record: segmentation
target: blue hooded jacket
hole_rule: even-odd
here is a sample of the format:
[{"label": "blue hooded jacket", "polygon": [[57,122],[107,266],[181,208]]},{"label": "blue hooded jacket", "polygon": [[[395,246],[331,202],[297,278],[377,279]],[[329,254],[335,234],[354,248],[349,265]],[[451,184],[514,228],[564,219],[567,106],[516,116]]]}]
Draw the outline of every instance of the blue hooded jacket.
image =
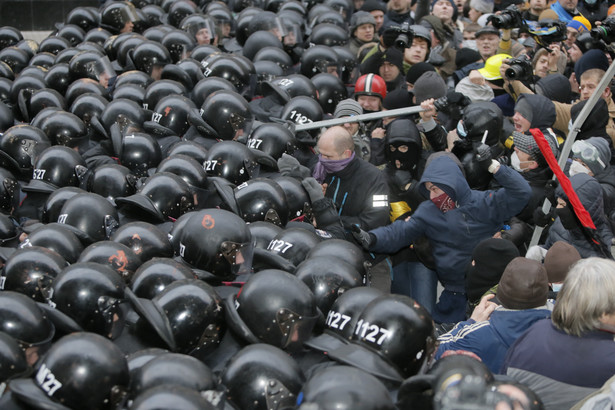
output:
[{"label": "blue hooded jacket", "polygon": [[419,183],[420,190],[426,197],[430,197],[424,183],[429,182],[441,187],[445,186],[445,190],[456,203],[457,207],[444,213],[431,201],[423,201],[408,221],[399,220],[390,225],[369,231],[376,237],[376,242],[369,250],[381,253],[394,253],[404,247],[410,246],[414,241],[424,235],[431,242],[438,278],[446,289],[455,292],[465,292],[464,280],[466,270],[471,260],[472,251],[479,242],[494,235],[506,221],[520,212],[526,205],[530,197],[531,190],[529,185],[518,172],[504,165],[494,174],[494,178],[503,187],[497,190],[481,191],[471,190],[459,167],[450,157],[443,155],[432,160],[428,165]]}]

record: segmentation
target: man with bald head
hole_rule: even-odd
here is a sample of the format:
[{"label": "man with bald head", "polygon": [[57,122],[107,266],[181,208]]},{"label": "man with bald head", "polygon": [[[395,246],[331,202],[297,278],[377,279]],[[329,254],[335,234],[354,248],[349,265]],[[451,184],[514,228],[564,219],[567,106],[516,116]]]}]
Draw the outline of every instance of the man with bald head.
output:
[{"label": "man with bald head", "polygon": [[[326,231],[335,237],[356,243],[349,229],[350,226],[357,226],[363,229],[372,229],[389,223],[388,185],[384,175],[378,168],[355,155],[353,139],[349,132],[343,126],[334,126],[323,132],[318,141],[317,148],[319,153],[318,162],[312,172],[313,178],[307,178],[303,183],[310,195],[318,228]],[[373,266],[371,273],[373,285],[387,292],[390,291],[390,269],[383,255],[370,260]]]}]

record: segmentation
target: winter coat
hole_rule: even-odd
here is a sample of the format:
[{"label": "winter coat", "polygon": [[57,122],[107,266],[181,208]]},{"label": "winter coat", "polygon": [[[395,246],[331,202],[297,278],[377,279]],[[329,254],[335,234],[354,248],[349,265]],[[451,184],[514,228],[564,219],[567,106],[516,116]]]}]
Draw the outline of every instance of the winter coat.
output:
[{"label": "winter coat", "polygon": [[487,321],[477,322],[471,319],[459,323],[449,332],[438,337],[439,345],[435,358],[439,359],[446,350],[465,350],[470,351],[478,355],[495,375],[499,372],[505,359],[507,350],[523,333],[537,321],[550,317],[550,311],[544,307],[534,309],[516,310],[509,310],[499,306]]},{"label": "winter coat", "polygon": [[393,253],[424,235],[428,238],[432,246],[438,277],[448,291],[465,293],[465,268],[470,263],[472,251],[479,242],[491,236],[500,229],[504,222],[518,213],[527,203],[530,193],[530,188],[526,181],[514,170],[503,165],[494,175],[496,180],[503,188],[496,191],[475,191],[470,189],[458,165],[449,156],[441,156],[431,160],[418,184],[424,196],[430,197],[424,183],[430,182],[440,186],[447,186],[449,192],[453,192],[456,208],[444,213],[431,201],[422,202],[409,221],[399,220],[388,226],[372,230],[377,242],[369,249],[378,252]]}]

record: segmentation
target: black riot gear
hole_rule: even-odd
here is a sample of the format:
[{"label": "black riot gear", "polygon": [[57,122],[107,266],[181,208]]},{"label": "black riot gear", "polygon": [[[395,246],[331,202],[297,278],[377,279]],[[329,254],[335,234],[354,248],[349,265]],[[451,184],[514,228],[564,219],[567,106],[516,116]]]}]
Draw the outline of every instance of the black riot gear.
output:
[{"label": "black riot gear", "polygon": [[[124,283],[120,275],[110,267],[92,262],[78,262],[67,267],[55,278],[47,296],[49,304],[75,321],[84,330],[92,332],[111,338],[117,337],[123,328],[123,315],[119,305],[124,300]],[[114,315],[118,316],[121,320],[114,319]]]},{"label": "black riot gear", "polygon": [[254,129],[251,133],[246,144],[250,148],[256,149],[266,153],[275,159],[279,159],[285,153],[290,155],[297,149],[297,142],[292,132],[289,128],[281,124],[275,123],[263,123]]},{"label": "black riot gear", "polygon": [[[239,216],[227,211],[219,209],[206,209],[197,212],[188,218],[181,230],[176,235],[178,236],[177,245],[176,251],[182,259],[192,267],[210,272],[221,279],[234,279],[235,275],[249,272],[252,258],[251,239],[250,232],[245,223]],[[203,241],[202,237],[208,237],[207,241]]]},{"label": "black riot gear", "polygon": [[109,134],[113,124],[116,123],[120,126],[120,131],[131,125],[141,127],[145,119],[144,113],[140,105],[131,100],[125,99],[117,99],[110,102],[105,108],[101,116],[101,122]]},{"label": "black riot gear", "polygon": [[177,280],[186,279],[194,279],[195,276],[191,269],[181,263],[169,258],[153,258],[141,265],[132,277],[130,286],[135,295],[142,298],[152,299],[159,294],[169,285]]},{"label": "black riot gear", "polygon": [[49,87],[57,91],[61,94],[64,95],[68,88],[71,83],[72,79],[70,75],[70,71],[67,63],[54,63],[54,66],[49,67],[44,79],[45,84]]},{"label": "black riot gear", "polygon": [[329,23],[320,23],[313,28],[309,39],[312,44],[321,45],[332,47],[333,46],[343,46],[347,44],[349,39],[348,30],[335,24]]},{"label": "black riot gear", "polygon": [[418,373],[425,362],[429,362],[434,354],[436,346],[436,336],[433,322],[428,312],[409,297],[401,295],[388,295],[377,298],[367,305],[359,317],[349,344],[329,353],[334,359],[354,366],[364,370],[378,377],[395,382],[400,383],[406,378]]},{"label": "black riot gear", "polygon": [[167,12],[168,16],[168,23],[177,28],[179,28],[183,19],[188,16],[197,12],[196,6],[192,3],[187,1],[174,1],[170,6]]},{"label": "black riot gear", "polygon": [[239,408],[249,408],[261,410],[279,408],[294,407],[298,394],[304,381],[304,376],[297,363],[285,352],[272,346],[259,343],[245,347],[232,358],[221,377],[221,382],[226,387],[228,399]]},{"label": "black riot gear", "polygon": [[153,410],[161,408],[172,408],[176,410],[215,410],[214,406],[204,398],[202,394],[192,389],[170,383],[164,384],[145,390],[135,398],[130,407],[132,410]]},{"label": "black riot gear", "polygon": [[188,119],[188,113],[196,109],[195,105],[189,98],[178,95],[170,95],[161,99],[156,105],[149,121],[144,122],[144,128],[148,131],[160,136],[168,136],[173,135],[181,137],[184,135],[190,126]]},{"label": "black riot gear", "polygon": [[0,168],[0,211],[10,215],[14,209],[19,205],[19,188],[17,180],[13,174],[4,168]]},{"label": "black riot gear", "polygon": [[244,56],[252,60],[257,53],[264,47],[274,47],[282,50],[283,47],[281,42],[276,35],[270,32],[261,30],[256,32],[252,33],[246,41],[244,46],[242,50]]},{"label": "black riot gear", "polygon": [[83,31],[88,31],[98,26],[98,18],[92,10],[86,7],[76,7],[70,11],[66,17],[66,23],[71,24],[78,25]]},{"label": "black riot gear", "polygon": [[0,164],[4,167],[26,175],[31,175],[32,170],[36,157],[47,148],[50,146],[49,140],[43,131],[35,127],[29,125],[21,124],[12,127],[5,131],[0,138]]},{"label": "black riot gear", "polygon": [[0,383],[4,383],[13,378],[24,376],[30,372],[31,370],[27,363],[25,353],[18,343],[15,338],[4,332],[0,332]]},{"label": "black riot gear", "polygon": [[187,89],[192,89],[194,83],[191,78],[189,74],[176,64],[167,64],[162,70],[160,77],[162,79],[170,79],[178,82],[182,84]]},{"label": "black riot gear", "polygon": [[43,53],[38,53],[32,57],[29,63],[31,65],[39,66],[48,69],[52,67],[55,63],[56,56],[50,53],[46,52],[41,52]]},{"label": "black riot gear", "polygon": [[84,37],[84,41],[95,43],[103,46],[104,44],[112,35],[110,32],[102,28],[97,27],[89,30]]},{"label": "black riot gear", "polygon": [[136,69],[151,75],[153,70],[154,66],[163,66],[172,62],[172,58],[168,50],[162,44],[151,41],[145,41],[135,47],[130,54]]},{"label": "black riot gear", "polygon": [[145,73],[137,70],[131,70],[121,73],[117,78],[115,82],[115,87],[120,87],[125,84],[129,83],[138,85],[144,89],[151,85],[155,81]]},{"label": "black riot gear", "polygon": [[212,94],[216,91],[221,90],[225,90],[229,91],[236,92],[237,90],[233,84],[229,81],[223,78],[217,77],[206,77],[201,80],[196,84],[192,90],[191,95],[193,100],[197,107],[201,107],[206,99]]},{"label": "black riot gear", "polygon": [[85,93],[76,98],[70,108],[70,112],[79,117],[90,130],[94,131],[97,136],[103,136],[106,132],[100,121],[101,116],[108,102],[104,97],[93,93]]},{"label": "black riot gear", "polygon": [[174,174],[167,172],[157,173],[147,179],[135,194],[128,197],[116,199],[116,203],[121,207],[127,206],[134,209],[138,212],[144,212],[155,221],[163,222],[171,218],[175,219],[192,209],[194,205],[192,196],[189,185],[180,177]]},{"label": "black riot gear", "polygon": [[12,46],[23,40],[23,36],[21,32],[17,28],[10,26],[4,26],[0,28],[0,49],[4,49],[4,48]]},{"label": "black riot gear", "polygon": [[132,276],[141,263],[139,257],[128,247],[118,242],[110,241],[99,241],[90,245],[83,250],[77,262],[82,263],[91,262],[112,268],[115,272],[119,274],[125,282],[129,282]]},{"label": "black riot gear", "polygon": [[107,90],[100,84],[96,81],[88,78],[83,78],[72,82],[68,86],[64,95],[68,105],[72,104],[78,96],[87,93],[93,93],[107,98],[108,96]]},{"label": "black riot gear", "polygon": [[383,383],[373,376],[358,369],[347,366],[331,366],[318,371],[304,384],[298,403],[300,410],[315,407],[321,409],[353,409],[357,408],[379,410],[393,410],[397,408],[393,402],[387,389]]},{"label": "black riot gear", "polygon": [[313,259],[307,259],[297,266],[297,269],[294,274],[306,284],[314,294],[316,298],[317,305],[322,313],[326,315],[334,302],[339,296],[348,290],[364,284],[363,276],[350,264],[337,257],[320,257]]},{"label": "black riot gear", "polygon": [[119,1],[106,3],[101,12],[101,16],[100,25],[105,29],[115,34],[120,33],[128,22],[134,22],[138,20],[134,5],[126,1]]},{"label": "black riot gear", "polygon": [[258,221],[248,224],[248,225],[252,238],[253,242],[256,248],[266,249],[269,244],[274,237],[281,232],[282,228],[270,222],[262,221]]},{"label": "black riot gear", "polygon": [[225,312],[228,325],[234,333],[242,339],[250,343],[266,343],[282,349],[288,349],[292,351],[300,348],[302,343],[310,337],[313,328],[319,317],[319,313],[314,296],[307,286],[298,278],[284,271],[273,269],[266,269],[251,276],[242,288],[242,292],[238,296],[230,295],[225,301]]},{"label": "black riot gear", "polygon": [[305,345],[317,350],[328,352],[336,349],[348,343],[354,331],[356,324],[363,309],[373,300],[383,295],[382,291],[372,287],[365,287],[361,286],[347,290],[334,301],[326,316],[325,323],[325,327],[323,333],[308,340]]},{"label": "black riot gear", "polygon": [[42,125],[42,129],[53,144],[62,145],[69,147],[77,147],[83,142],[87,132],[84,122],[77,116],[69,112],[62,111],[51,116],[44,121]]},{"label": "black riot gear", "polygon": [[76,262],[84,247],[75,234],[64,226],[56,223],[51,223],[40,226],[28,235],[28,236],[19,246],[20,248],[35,247],[42,247],[55,252],[63,257],[70,264]]},{"label": "black riot gear", "polygon": [[0,101],[0,132],[3,132],[9,128],[14,125],[14,116],[12,111],[10,107],[4,103]]},{"label": "black riot gear", "polygon": [[141,317],[137,326],[151,326],[170,349],[176,352],[189,354],[206,353],[215,348],[219,344],[222,334],[223,315],[222,311],[221,300],[212,287],[204,282],[196,279],[181,279],[173,282],[151,300],[133,298],[133,305]]},{"label": "black riot gear", "polygon": [[286,77],[279,78],[265,83],[263,87],[265,92],[269,90],[273,92],[282,99],[285,104],[292,98],[299,96],[307,96],[316,99],[318,94],[318,92],[316,88],[309,78],[300,74],[294,74]]},{"label": "black riot gear", "polygon": [[57,276],[66,265],[65,259],[55,252],[38,246],[32,246],[23,248],[16,251],[7,259],[4,268],[4,289],[18,292],[24,294],[32,299],[40,302],[44,301],[43,289],[49,286],[54,278]]},{"label": "black riot gear", "polygon": [[110,239],[113,241],[121,243],[131,248],[142,261],[148,261],[155,257],[171,257],[173,254],[173,248],[166,233],[156,226],[146,222],[139,221],[127,223],[123,225],[114,232]]},{"label": "black riot gear", "polygon": [[[112,401],[112,392],[124,389],[128,384],[129,372],[123,352],[112,342],[96,334],[84,332],[77,332],[64,337],[55,343],[41,360],[35,377],[31,379],[18,379],[12,381],[10,387],[13,394],[17,396],[19,400],[35,408],[57,408],[61,405],[67,408],[80,408],[97,409],[102,408],[108,403]],[[83,386],[97,386],[89,390]]]},{"label": "black riot gear", "polygon": [[253,59],[255,64],[260,61],[269,61],[273,62],[281,68],[284,74],[285,74],[293,64],[291,57],[283,50],[277,47],[273,46],[267,46],[259,49],[255,55]]},{"label": "black riot gear", "polygon": [[356,245],[348,241],[339,239],[331,239],[321,242],[311,249],[307,257],[311,259],[323,256],[333,256],[338,257],[351,264],[360,272],[365,272],[363,250]]},{"label": "black riot gear", "polygon": [[308,214],[311,208],[309,207],[310,201],[308,195],[300,181],[295,178],[287,176],[276,176],[274,179],[285,193],[289,212],[289,219],[291,220],[302,216]]},{"label": "black riot gear", "polygon": [[190,157],[202,164],[206,160],[207,154],[207,149],[201,145],[195,142],[187,140],[183,140],[178,142],[171,146],[168,152],[169,157],[176,155],[185,155]]},{"label": "black riot gear", "polygon": [[0,61],[1,61],[9,65],[11,69],[15,74],[19,74],[29,63],[30,57],[26,51],[22,50],[15,46],[11,46],[0,50]]},{"label": "black riot gear", "polygon": [[63,26],[57,30],[55,34],[56,36],[66,38],[70,42],[73,47],[79,44],[84,41],[85,35],[86,33],[84,29],[76,25],[68,23]]},{"label": "black riot gear", "polygon": [[282,114],[281,119],[285,120],[289,120],[297,124],[305,124],[313,122],[321,121],[323,117],[323,110],[318,101],[317,101],[310,97],[304,96],[298,96],[291,99],[284,107]]},{"label": "black riot gear", "polygon": [[224,178],[234,184],[239,184],[248,180],[251,176],[256,174],[258,167],[253,155],[248,147],[236,141],[223,141],[213,145],[207,154],[207,158],[204,164],[205,169],[210,176],[219,176]]},{"label": "black riot gear", "polygon": [[169,172],[179,176],[192,187],[204,189],[207,188],[207,174],[201,163],[195,159],[186,155],[179,154],[169,156],[159,164],[156,172]]},{"label": "black riot gear", "polygon": [[62,187],[50,194],[43,207],[41,215],[41,221],[45,223],[55,222],[57,221],[64,203],[70,198],[80,193],[86,193],[83,189],[76,187]]},{"label": "black riot gear", "polygon": [[188,75],[191,81],[191,88],[201,80],[205,78],[201,69],[200,62],[193,58],[185,58],[180,60],[176,65]]},{"label": "black riot gear", "polygon": [[64,97],[56,90],[48,88],[43,88],[36,90],[22,89],[18,96],[18,105],[24,120],[29,121],[45,108],[49,107],[66,108],[66,103]]},{"label": "black riot gear", "polygon": [[344,84],[349,84],[353,82],[354,71],[357,65],[357,58],[348,48],[340,46],[333,46],[332,48],[338,56],[338,61],[340,65],[341,72],[339,76]]},{"label": "black riot gear", "polygon": [[252,71],[245,65],[245,61],[242,61],[240,57],[224,54],[213,54],[205,58],[201,63],[205,77],[217,76],[226,79],[232,83],[241,94],[243,94],[249,90],[245,89],[250,85],[250,79],[253,72],[253,66]]},{"label": "black riot gear", "polygon": [[465,135],[459,135],[460,138],[465,138],[477,142],[481,142],[485,132],[487,132],[487,138],[485,143],[490,146],[497,145],[500,141],[500,135],[502,128],[502,123],[503,119],[501,109],[495,103],[482,101],[471,104],[465,107],[462,119]]},{"label": "black riot gear", "polygon": [[159,101],[163,98],[170,95],[186,95],[186,89],[184,85],[176,81],[168,79],[162,79],[152,83],[146,88],[143,103],[143,108],[151,110],[155,109]]},{"label": "black riot gear", "polygon": [[160,163],[162,156],[160,146],[156,140],[150,135],[145,133],[136,132],[125,136],[120,141],[114,140],[114,148],[119,158],[121,164],[128,168],[138,177],[143,177],[148,175],[148,170],[156,167]]},{"label": "black riot gear", "polygon": [[80,179],[87,171],[86,164],[81,155],[74,150],[63,146],[53,146],[48,148],[40,154],[36,161],[33,171],[32,179],[28,185],[24,186],[24,191],[44,192],[48,193],[65,186],[79,186]]},{"label": "black riot gear", "polygon": [[94,170],[87,183],[87,190],[102,196],[114,204],[116,198],[128,196],[134,194],[137,188],[137,178],[127,167],[117,164],[104,164]]},{"label": "black riot gear", "polygon": [[296,228],[288,228],[278,234],[270,243],[267,249],[272,252],[279,255],[293,263],[295,266],[302,262],[310,250],[320,242],[320,238],[314,233],[302,228]]},{"label": "black riot gear", "polygon": [[348,98],[347,90],[342,80],[338,77],[334,75],[326,73],[321,73],[314,76],[311,80],[318,91],[318,101],[322,108],[324,113],[333,114],[338,103],[344,99]]},{"label": "black riot gear", "polygon": [[166,34],[161,40],[161,44],[166,47],[170,54],[174,63],[176,63],[189,56],[191,51],[196,45],[195,39],[186,32],[182,30],[173,30]]},{"label": "black riot gear", "polygon": [[265,178],[256,178],[245,182],[237,187],[234,192],[237,203],[242,217],[246,222],[268,221],[284,227],[288,219],[288,208],[285,194],[281,187],[273,180]]},{"label": "black riot gear", "polygon": [[321,45],[317,45],[307,49],[301,56],[301,73],[307,77],[310,78],[319,73],[330,73],[338,71],[338,57],[334,50],[329,47]]},{"label": "black riot gear", "polygon": [[0,331],[4,332],[18,341],[23,348],[39,345],[42,345],[51,341],[55,333],[55,328],[43,310],[30,298],[20,293],[7,290],[0,292]]},{"label": "black riot gear", "polygon": [[90,243],[108,238],[118,226],[118,214],[116,209],[111,203],[101,196],[93,193],[80,193],[67,199],[64,203],[57,218],[58,223],[65,224],[74,231],[81,240],[85,243]]},{"label": "black riot gear", "polygon": [[118,87],[116,86],[113,91],[113,99],[128,99],[136,102],[137,104],[142,105],[144,100],[145,90],[137,84],[132,84],[128,83]]}]

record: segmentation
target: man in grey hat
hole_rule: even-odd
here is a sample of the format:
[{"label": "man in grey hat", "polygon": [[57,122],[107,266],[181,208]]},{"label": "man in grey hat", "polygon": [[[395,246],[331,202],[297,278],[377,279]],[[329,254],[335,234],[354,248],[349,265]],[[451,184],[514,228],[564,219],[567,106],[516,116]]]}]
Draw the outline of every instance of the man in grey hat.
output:
[{"label": "man in grey hat", "polygon": [[350,26],[350,30],[351,38],[348,44],[349,50],[356,56],[358,53],[360,48],[366,44],[379,41],[376,32],[376,21],[370,13],[366,11],[357,11],[352,16]]},{"label": "man in grey hat", "polygon": [[[363,122],[348,122],[341,125],[351,134],[355,147],[355,155],[356,155],[369,163],[371,150],[370,147],[370,141],[365,132],[365,128]],[[350,117],[363,114],[363,109],[357,101],[351,98],[339,102],[335,109],[334,118]]]}]

